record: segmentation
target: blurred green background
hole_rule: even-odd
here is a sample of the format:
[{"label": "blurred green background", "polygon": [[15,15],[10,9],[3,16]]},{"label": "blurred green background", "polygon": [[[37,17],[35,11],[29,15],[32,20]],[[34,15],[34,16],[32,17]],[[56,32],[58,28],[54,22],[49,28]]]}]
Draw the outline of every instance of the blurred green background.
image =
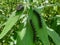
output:
[{"label": "blurred green background", "polygon": [[[34,3],[31,4],[34,5],[38,7],[41,8],[41,13],[44,18],[47,25],[51,28],[55,30],[60,35],[60,23],[59,20],[56,19],[60,19],[60,0],[34,0]],[[0,34],[3,28],[5,27],[3,26],[5,24],[4,22],[6,22],[6,21],[9,17],[11,13],[16,10],[16,8],[20,3],[26,3],[24,2],[25,0],[0,0]],[[0,45],[15,45],[16,42],[16,40],[14,40],[16,36],[14,36],[14,33],[15,33],[15,35],[17,34],[14,32],[14,30],[19,29],[17,25],[19,25],[19,22],[12,28],[11,31],[8,32],[8,34],[6,36],[4,36],[5,37],[0,40]],[[50,44],[53,45],[53,44]],[[28,0],[27,0],[28,1]],[[58,22],[58,23],[57,22]],[[58,30],[59,29],[59,30]],[[52,43],[52,42],[51,42]]]}]

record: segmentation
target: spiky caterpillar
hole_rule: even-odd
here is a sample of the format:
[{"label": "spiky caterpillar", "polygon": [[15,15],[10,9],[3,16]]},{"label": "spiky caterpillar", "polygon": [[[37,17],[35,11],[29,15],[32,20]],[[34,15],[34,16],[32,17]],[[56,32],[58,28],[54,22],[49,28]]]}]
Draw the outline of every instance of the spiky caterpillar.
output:
[{"label": "spiky caterpillar", "polygon": [[42,26],[41,15],[35,10],[33,10],[33,12],[36,16],[38,20],[39,27],[42,28]]},{"label": "spiky caterpillar", "polygon": [[[36,42],[40,41],[39,37],[37,37],[36,31],[32,21],[31,19],[30,22],[33,32],[33,41],[36,45]],[[37,43],[38,45],[40,44],[38,43]]]},{"label": "spiky caterpillar", "polygon": [[35,42],[36,38],[36,31],[34,26],[32,22],[32,20],[30,20],[30,22],[33,32],[33,42]]},{"label": "spiky caterpillar", "polygon": [[[36,30],[32,21],[31,19],[30,22],[33,32],[33,42],[35,42],[38,41],[36,42],[40,41],[39,37],[36,36]],[[37,18],[38,20],[39,27],[42,28],[41,16],[40,15],[37,11],[33,10],[33,12]]]}]

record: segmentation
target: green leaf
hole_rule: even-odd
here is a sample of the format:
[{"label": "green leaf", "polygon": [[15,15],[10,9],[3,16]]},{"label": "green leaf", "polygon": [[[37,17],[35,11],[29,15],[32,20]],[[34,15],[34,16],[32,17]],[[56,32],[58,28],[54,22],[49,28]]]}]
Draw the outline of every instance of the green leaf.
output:
[{"label": "green leaf", "polygon": [[[37,34],[42,42],[43,42],[44,45],[50,45],[48,38],[48,33],[47,32],[46,25],[41,15],[42,25],[44,27],[40,28],[38,22],[39,22],[37,18],[34,14],[32,8],[29,10],[29,14],[30,18],[32,21],[35,27]],[[37,11],[38,11],[38,10],[37,9]],[[39,12],[40,12],[40,11],[39,10]]]},{"label": "green leaf", "polygon": [[5,26],[0,35],[0,39],[4,37],[11,29],[15,24],[17,21],[19,16],[15,16],[14,17],[15,13],[10,17],[9,18],[6,23]]},{"label": "green leaf", "polygon": [[21,28],[23,29],[19,31],[17,31],[17,45],[33,45],[33,36],[31,27],[29,23],[28,22],[25,28]]},{"label": "green leaf", "polygon": [[48,34],[52,39],[56,45],[60,45],[60,36],[52,29],[48,27],[47,26]]},{"label": "green leaf", "polygon": [[44,44],[45,45],[50,45],[48,38],[48,35],[45,22],[42,16],[41,18],[43,27],[38,31],[37,32],[40,38]]}]

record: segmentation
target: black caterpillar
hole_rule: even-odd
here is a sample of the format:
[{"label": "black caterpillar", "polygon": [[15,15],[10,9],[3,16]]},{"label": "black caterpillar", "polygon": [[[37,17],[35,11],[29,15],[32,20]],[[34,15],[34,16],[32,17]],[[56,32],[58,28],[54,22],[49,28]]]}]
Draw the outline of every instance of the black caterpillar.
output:
[{"label": "black caterpillar", "polygon": [[42,26],[41,15],[35,10],[33,10],[33,12],[36,16],[38,20],[39,27],[42,28]]},{"label": "black caterpillar", "polygon": [[39,37],[36,36],[36,31],[34,26],[32,22],[32,20],[30,20],[30,22],[33,32],[33,41],[34,43],[40,41]]},{"label": "black caterpillar", "polygon": [[18,11],[22,11],[24,8],[25,7],[21,4],[18,6],[17,6],[16,10]]},{"label": "black caterpillar", "polygon": [[32,22],[32,20],[30,20],[30,22],[33,32],[33,42],[35,42],[36,38],[36,31],[34,26]]}]

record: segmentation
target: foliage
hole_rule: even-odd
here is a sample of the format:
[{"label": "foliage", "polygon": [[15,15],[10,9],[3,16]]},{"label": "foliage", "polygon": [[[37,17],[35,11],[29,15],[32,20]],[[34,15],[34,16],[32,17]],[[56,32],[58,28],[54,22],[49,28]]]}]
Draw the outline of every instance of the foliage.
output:
[{"label": "foliage", "polygon": [[56,0],[12,0],[14,1],[10,0],[1,0],[0,3],[0,45],[60,45],[60,4],[59,6],[60,2],[59,0],[58,1]]}]

